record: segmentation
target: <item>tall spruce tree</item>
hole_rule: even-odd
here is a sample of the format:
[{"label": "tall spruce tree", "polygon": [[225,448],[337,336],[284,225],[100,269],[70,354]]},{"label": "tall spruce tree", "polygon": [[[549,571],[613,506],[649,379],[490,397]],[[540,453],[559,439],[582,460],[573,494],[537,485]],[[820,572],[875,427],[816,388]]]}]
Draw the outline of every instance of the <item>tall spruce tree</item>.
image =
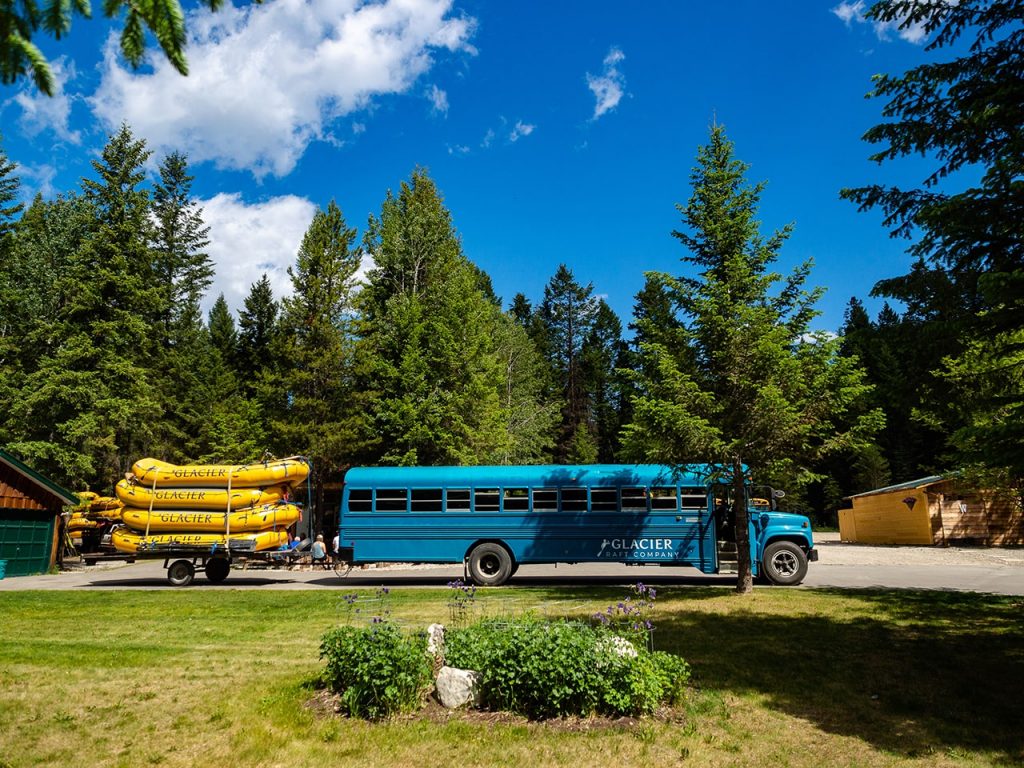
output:
[{"label": "tall spruce tree", "polygon": [[545,287],[543,300],[538,310],[543,330],[543,344],[562,403],[562,414],[554,449],[554,460],[559,463],[592,463],[598,456],[597,440],[590,417],[588,393],[583,368],[585,343],[593,330],[598,308],[598,301],[593,295],[593,284],[581,285],[567,266],[562,263]]},{"label": "tall spruce tree", "polygon": [[697,275],[659,277],[681,309],[682,337],[693,352],[669,348],[665,341],[643,342],[640,355],[652,358],[639,367],[639,394],[634,399],[633,421],[623,430],[624,452],[629,458],[680,464],[701,459],[718,466],[731,484],[732,508],[739,559],[737,592],[751,592],[752,581],[745,485],[749,465],[763,471],[799,475],[809,458],[850,445],[879,424],[877,411],[861,417],[846,431],[837,431],[836,422],[868,390],[863,374],[849,359],[838,357],[838,341],[809,329],[819,291],[803,290],[811,266],[807,262],[785,278],[770,269],[789,234],[788,226],[764,239],[756,215],[763,184],[749,186],[744,178],[748,167],[736,159],[722,126],[712,127],[708,144],[700,148],[691,179],[693,193],[687,205],[679,207],[686,229],[672,233],[688,251],[682,259]]},{"label": "tall spruce tree", "polygon": [[257,282],[252,285],[239,313],[237,344],[236,370],[243,383],[243,389],[254,391],[256,384],[264,373],[272,370],[275,362],[273,358],[278,327],[277,327],[279,307],[275,299],[268,275],[264,273]]},{"label": "tall spruce tree", "polygon": [[[884,0],[873,5],[866,15],[876,22],[921,25],[929,41],[924,49],[932,53],[949,48],[955,52],[946,61],[928,61],[900,75],[876,75],[872,97],[885,100],[883,122],[866,132],[864,139],[880,148],[871,158],[881,163],[911,154],[933,159],[933,170],[917,189],[877,184],[842,192],[862,209],[879,208],[894,235],[916,238],[909,250],[923,261],[914,267],[918,278],[930,267],[944,272],[956,304],[935,302],[932,308],[954,313],[954,319],[929,319],[916,348],[926,347],[936,361],[946,356],[940,372],[950,396],[934,398],[920,409],[950,440],[959,465],[979,465],[1011,485],[1024,483],[1024,300],[1024,238],[1019,223],[1024,206],[1024,123],[1021,119],[1024,87],[1020,64],[1024,55],[1024,0],[938,2],[934,0]],[[875,289],[889,296],[901,285],[890,283]]]},{"label": "tall spruce tree", "polygon": [[581,372],[588,401],[589,418],[592,425],[597,448],[596,459],[601,462],[613,462],[619,451],[619,434],[625,409],[623,401],[625,386],[620,372],[628,365],[628,348],[622,338],[622,326],[620,320],[604,299],[598,299],[592,327],[584,342],[582,353]]},{"label": "tall spruce tree", "polygon": [[223,293],[218,295],[208,314],[207,325],[211,344],[218,352],[220,364],[234,369],[234,362],[238,356],[238,335],[235,322]]},{"label": "tall spruce tree", "polygon": [[58,310],[52,330],[57,343],[28,377],[20,407],[35,430],[20,443],[21,454],[67,483],[95,483],[107,488],[126,470],[134,459],[149,452],[161,407],[153,370],[157,335],[150,321],[161,297],[155,284],[150,242],[150,212],[148,192],[140,186],[144,178],[143,166],[149,155],[142,140],[136,140],[125,125],[108,140],[100,159],[92,162],[97,178],[83,180],[84,195],[96,219],[57,282],[59,293],[67,299]]},{"label": "tall spruce tree", "polygon": [[200,303],[215,273],[207,251],[209,229],[203,221],[201,208],[191,196],[193,177],[189,174],[186,156],[174,152],[165,158],[159,167],[159,181],[154,185],[152,209],[154,222],[152,245],[155,282],[161,293],[161,301],[156,313],[154,330],[159,334],[157,370],[165,414],[161,422],[157,452],[168,459],[181,460],[192,458],[188,444],[208,417],[209,402],[203,397],[207,384],[200,379],[201,372],[210,369],[200,360],[208,354],[208,340],[202,338],[202,319]]},{"label": "tall spruce tree", "polygon": [[371,217],[363,247],[376,264],[359,296],[361,323],[362,386],[372,396],[365,435],[377,444],[369,449],[369,458],[392,464],[476,464],[492,456],[505,439],[499,401],[500,367],[494,353],[493,329],[499,310],[481,288],[478,270],[468,262],[437,188],[425,171],[417,168],[409,182],[403,182],[397,195],[388,193],[378,217]]},{"label": "tall spruce tree", "polygon": [[362,254],[353,247],[357,230],[348,227],[339,207],[332,201],[325,210],[317,211],[303,238],[294,267],[288,267],[293,293],[281,301],[279,370],[271,378],[273,391],[285,396],[275,409],[272,424],[282,452],[310,457],[313,467],[312,530],[322,530],[325,512],[323,502],[325,481],[341,479],[341,473],[356,452],[361,412],[360,392],[354,387],[355,364],[353,296]]}]

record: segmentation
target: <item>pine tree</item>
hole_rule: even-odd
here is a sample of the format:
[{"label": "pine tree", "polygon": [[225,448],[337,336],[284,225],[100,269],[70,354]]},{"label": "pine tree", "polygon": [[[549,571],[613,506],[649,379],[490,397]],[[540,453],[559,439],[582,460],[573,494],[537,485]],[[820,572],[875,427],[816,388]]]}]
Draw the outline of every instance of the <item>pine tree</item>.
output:
[{"label": "pine tree", "polygon": [[268,275],[264,273],[258,281],[252,285],[249,293],[244,300],[243,308],[239,313],[236,369],[243,382],[250,382],[242,387],[251,391],[262,373],[273,368],[273,354],[277,325],[279,307],[274,298]]},{"label": "pine tree", "polygon": [[69,483],[97,483],[107,488],[126,471],[134,459],[149,452],[161,407],[153,372],[157,334],[149,321],[161,298],[155,284],[150,248],[150,210],[148,193],[139,186],[144,178],[143,166],[149,155],[142,140],[136,140],[124,125],[103,148],[101,159],[92,162],[98,179],[83,180],[84,195],[95,215],[94,223],[58,281],[58,292],[67,299],[58,310],[53,330],[56,345],[27,378],[22,408],[37,427],[21,444],[21,454]]},{"label": "pine tree", "polygon": [[622,338],[622,325],[615,313],[603,299],[598,299],[592,327],[584,342],[582,353],[581,373],[588,399],[589,417],[597,443],[597,461],[612,462],[619,452],[619,434],[623,421],[624,408],[623,399],[625,388],[620,371],[628,365],[628,349]]},{"label": "pine tree", "polygon": [[687,229],[673,233],[688,251],[683,260],[697,276],[660,277],[682,311],[682,330],[693,351],[692,367],[686,369],[664,342],[643,343],[640,354],[653,358],[641,365],[633,420],[623,431],[624,452],[628,457],[679,464],[700,459],[718,466],[730,483],[739,561],[737,591],[748,592],[752,589],[747,509],[744,488],[748,464],[770,474],[785,473],[807,481],[809,459],[854,444],[878,424],[879,414],[872,412],[844,431],[836,430],[837,422],[867,390],[862,370],[838,355],[838,342],[826,335],[809,331],[819,290],[803,290],[811,265],[805,262],[786,278],[769,270],[788,236],[789,226],[763,239],[756,216],[763,184],[749,186],[744,179],[748,167],[736,159],[722,126],[712,127],[708,144],[700,148],[691,179],[693,192],[687,206],[678,206]]},{"label": "pine tree", "polygon": [[[929,40],[925,50],[934,53],[950,48],[957,53],[944,61],[928,61],[900,75],[876,75],[872,97],[886,100],[882,122],[864,134],[865,140],[881,147],[871,158],[880,163],[911,154],[934,159],[933,169],[918,189],[875,185],[843,191],[842,195],[863,209],[880,208],[893,235],[917,239],[908,250],[921,259],[908,279],[914,288],[922,288],[921,277],[941,271],[954,302],[944,302],[924,291],[916,294],[929,300],[928,315],[954,314],[952,324],[934,316],[925,322],[915,346],[944,363],[930,366],[936,388],[948,391],[922,403],[921,415],[948,437],[959,464],[978,464],[1014,486],[1024,482],[1024,344],[1024,240],[1019,223],[1024,205],[1024,124],[1019,117],[1024,91],[1020,62],[1024,51],[1024,0],[939,2],[920,0],[884,0],[873,5],[867,15],[878,23],[920,24]],[[891,282],[875,289],[892,297],[900,286]]]},{"label": "pine tree", "polygon": [[544,297],[538,312],[543,329],[545,350],[562,402],[562,416],[554,451],[556,463],[588,463],[597,458],[597,443],[590,420],[589,401],[582,369],[585,342],[593,329],[598,306],[591,284],[584,286],[577,282],[571,270],[562,263],[544,289]]},{"label": "pine tree", "polygon": [[499,403],[500,367],[494,352],[494,324],[501,311],[481,288],[480,271],[468,262],[437,188],[424,171],[417,169],[396,195],[388,193],[379,217],[371,217],[363,248],[375,263],[367,285],[360,293],[362,383],[371,398],[366,433],[377,445],[369,455],[389,464],[473,464],[493,455],[505,438]]},{"label": "pine tree", "polygon": [[238,337],[234,319],[223,294],[220,294],[209,311],[207,324],[211,345],[218,351],[220,365],[234,369],[234,363],[238,356]]},{"label": "pine tree", "polygon": [[271,378],[273,390],[286,396],[285,402],[280,403],[273,426],[283,451],[289,455],[302,454],[313,460],[313,530],[321,530],[324,517],[323,499],[324,485],[328,479],[340,480],[342,470],[356,453],[361,413],[360,394],[353,385],[355,371],[353,298],[356,274],[360,265],[360,252],[352,248],[357,230],[348,227],[339,207],[332,201],[327,208],[316,213],[300,244],[295,265],[287,271],[292,283],[292,295],[283,299],[280,329],[280,371]]}]

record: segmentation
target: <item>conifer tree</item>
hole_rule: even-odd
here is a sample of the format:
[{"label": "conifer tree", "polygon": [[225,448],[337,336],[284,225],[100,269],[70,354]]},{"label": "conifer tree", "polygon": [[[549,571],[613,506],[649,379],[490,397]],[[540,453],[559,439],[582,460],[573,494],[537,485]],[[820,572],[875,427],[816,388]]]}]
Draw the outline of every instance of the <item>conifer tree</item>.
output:
[{"label": "conifer tree", "polygon": [[[1019,488],[1024,479],[1024,281],[1024,240],[1019,223],[1024,205],[1024,123],[1020,116],[1024,93],[1020,62],[1024,54],[1024,0],[939,2],[932,0],[884,0],[873,5],[866,15],[880,23],[919,24],[925,33],[932,58],[900,75],[876,75],[872,97],[885,100],[882,122],[865,133],[865,140],[880,147],[871,158],[880,163],[913,154],[932,159],[932,171],[917,188],[875,184],[842,192],[863,209],[880,208],[893,235],[915,239],[909,250],[921,259],[906,280],[879,284],[875,292],[899,298],[894,290],[909,288],[931,306],[919,327],[923,335],[912,344],[943,363],[928,368],[937,395],[922,402],[919,412],[939,433],[949,435],[956,465],[984,467],[996,481]],[[927,291],[921,277],[943,290],[945,300]],[[936,60],[945,48],[951,50],[946,60]]]},{"label": "conifer tree", "polygon": [[286,398],[274,409],[273,428],[282,451],[290,455],[301,454],[313,460],[313,530],[321,530],[324,518],[323,495],[326,480],[341,480],[341,472],[356,452],[362,406],[359,393],[353,385],[355,370],[353,296],[361,255],[353,246],[357,230],[348,227],[339,206],[334,201],[314,215],[299,248],[295,265],[288,270],[293,293],[281,301],[279,371],[271,378],[273,390]]},{"label": "conifer tree", "polygon": [[161,298],[155,284],[150,242],[149,195],[140,185],[144,177],[143,166],[149,155],[142,140],[136,140],[125,125],[110,138],[99,159],[92,163],[98,178],[83,180],[84,195],[96,218],[89,232],[72,256],[57,285],[64,302],[58,309],[52,330],[57,343],[27,379],[21,407],[33,416],[34,432],[22,442],[21,454],[67,483],[98,483],[107,488],[126,470],[134,459],[149,452],[162,405],[152,377],[157,335],[149,320]]},{"label": "conifer tree", "polygon": [[220,365],[234,369],[234,364],[238,356],[238,336],[234,320],[223,293],[218,295],[208,314],[207,325],[211,344],[218,353]]},{"label": "conifer tree", "polygon": [[652,358],[641,365],[633,421],[623,430],[624,452],[629,458],[679,464],[703,460],[718,466],[730,483],[739,563],[737,591],[749,593],[752,587],[747,508],[744,487],[749,465],[770,474],[784,472],[807,481],[810,459],[855,443],[878,424],[879,415],[872,411],[843,431],[836,422],[868,391],[863,374],[849,359],[838,357],[838,341],[809,329],[819,291],[803,289],[811,266],[806,262],[786,278],[769,270],[789,234],[789,226],[763,239],[756,216],[762,185],[749,186],[745,180],[747,166],[735,159],[723,127],[713,126],[708,144],[700,148],[691,179],[693,192],[687,206],[678,206],[686,229],[672,233],[687,248],[682,260],[697,274],[676,278],[666,275],[659,277],[681,309],[681,333],[692,350],[692,359],[684,359],[663,340],[642,343],[640,355]]},{"label": "conifer tree", "polygon": [[494,352],[494,321],[500,310],[481,288],[480,271],[468,262],[438,190],[425,171],[417,169],[409,182],[403,182],[397,195],[388,193],[378,217],[371,217],[363,246],[375,263],[367,285],[360,293],[362,357],[366,365],[361,377],[364,389],[373,396],[365,435],[378,445],[370,453],[386,464],[475,464],[492,456],[505,439],[499,400],[500,367]]},{"label": "conifer tree", "polygon": [[269,372],[273,366],[273,353],[277,326],[279,307],[275,300],[268,275],[264,273],[257,282],[252,285],[249,293],[244,300],[243,307],[239,314],[237,341],[236,369],[243,382],[250,382],[242,387],[251,391],[259,377],[265,370]]},{"label": "conifer tree", "polygon": [[544,346],[556,386],[560,391],[562,402],[562,416],[554,451],[556,463],[589,463],[597,458],[597,444],[590,419],[588,398],[582,366],[585,343],[594,326],[598,303],[594,297],[592,283],[584,286],[577,282],[572,272],[565,264],[561,264],[546,286],[539,312],[544,335]]}]

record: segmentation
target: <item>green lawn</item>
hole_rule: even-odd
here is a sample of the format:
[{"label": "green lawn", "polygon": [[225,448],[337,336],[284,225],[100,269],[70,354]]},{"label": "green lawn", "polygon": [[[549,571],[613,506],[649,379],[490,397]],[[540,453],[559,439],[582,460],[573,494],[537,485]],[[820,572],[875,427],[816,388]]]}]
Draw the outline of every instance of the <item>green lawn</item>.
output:
[{"label": "green lawn", "polygon": [[[0,766],[349,766],[491,766],[772,765],[776,766],[1007,765],[1024,763],[1024,634],[1021,599],[937,592],[760,590],[747,599],[712,587],[661,590],[655,614],[657,648],[682,654],[694,667],[694,689],[684,722],[645,721],[571,729],[508,719],[493,723],[456,716],[448,720],[413,718],[379,724],[345,720],[309,706],[319,668],[317,651],[320,634],[345,616],[341,593],[204,590],[158,591],[6,592],[0,600]],[[623,596],[620,591],[602,589],[502,590],[482,592],[486,612],[590,613]],[[410,628],[448,619],[446,590],[397,589],[389,596],[392,616]]]}]

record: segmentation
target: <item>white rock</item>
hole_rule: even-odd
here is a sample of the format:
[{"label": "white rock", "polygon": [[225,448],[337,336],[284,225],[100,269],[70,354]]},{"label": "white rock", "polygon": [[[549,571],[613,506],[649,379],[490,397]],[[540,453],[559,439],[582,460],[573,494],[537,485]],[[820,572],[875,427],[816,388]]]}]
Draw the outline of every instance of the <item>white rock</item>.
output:
[{"label": "white rock", "polygon": [[445,629],[443,625],[435,623],[427,626],[427,652],[435,656],[443,655],[444,647],[444,635]]},{"label": "white rock", "polygon": [[476,706],[479,702],[479,685],[480,673],[473,671],[444,666],[440,670],[436,682],[437,697],[445,708],[455,708],[469,704]]}]

